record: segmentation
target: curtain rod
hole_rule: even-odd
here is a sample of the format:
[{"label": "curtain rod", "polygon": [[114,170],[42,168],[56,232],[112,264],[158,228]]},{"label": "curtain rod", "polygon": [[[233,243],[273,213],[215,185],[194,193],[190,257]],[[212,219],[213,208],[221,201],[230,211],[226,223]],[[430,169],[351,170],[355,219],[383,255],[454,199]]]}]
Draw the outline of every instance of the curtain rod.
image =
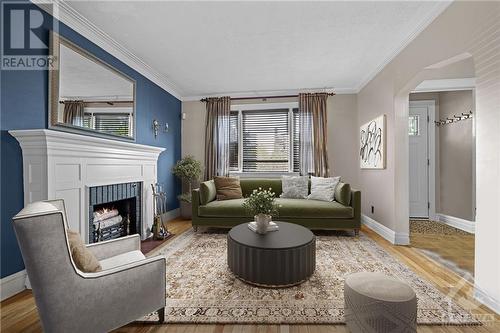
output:
[{"label": "curtain rod", "polygon": [[[294,95],[289,95],[269,96],[263,96],[243,97],[231,97],[230,100],[249,100],[262,99],[281,98],[295,98],[299,96],[298,94]],[[204,98],[199,101],[204,102],[208,101],[208,98]],[[327,93],[328,96],[332,96],[336,94],[334,93]]]},{"label": "curtain rod", "polygon": [[[83,100],[82,102],[86,104],[105,104],[124,103],[133,103],[133,101],[120,100],[112,101],[87,101]],[[60,104],[64,104],[67,102],[71,102],[75,100],[69,100],[67,101],[59,101]],[[79,101],[81,100],[76,100]]]}]

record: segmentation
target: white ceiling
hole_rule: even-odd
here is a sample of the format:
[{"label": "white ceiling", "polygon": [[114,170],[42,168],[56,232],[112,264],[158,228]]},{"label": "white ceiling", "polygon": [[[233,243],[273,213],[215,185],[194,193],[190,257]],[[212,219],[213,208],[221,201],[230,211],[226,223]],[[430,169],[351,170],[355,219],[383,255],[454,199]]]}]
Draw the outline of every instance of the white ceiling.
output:
[{"label": "white ceiling", "polygon": [[420,2],[399,1],[385,2],[217,2],[69,1],[69,5],[144,62],[172,82],[177,93],[185,99],[221,94],[258,93],[277,91],[295,91],[305,89],[333,88],[337,92],[356,92],[365,84],[413,38],[439,14],[449,3],[424,1]]}]

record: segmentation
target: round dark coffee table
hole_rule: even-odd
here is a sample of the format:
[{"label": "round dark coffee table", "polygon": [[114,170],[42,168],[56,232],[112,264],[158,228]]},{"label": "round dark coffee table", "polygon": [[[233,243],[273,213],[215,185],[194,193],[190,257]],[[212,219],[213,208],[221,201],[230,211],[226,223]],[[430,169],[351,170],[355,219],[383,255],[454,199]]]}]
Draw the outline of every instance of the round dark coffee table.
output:
[{"label": "round dark coffee table", "polygon": [[257,234],[249,229],[246,223],[238,225],[230,230],[227,237],[227,256],[229,269],[240,279],[248,283],[268,287],[287,287],[302,283],[314,273],[316,261],[316,243],[314,234],[308,229],[299,225],[285,222],[276,222],[279,226],[279,230],[270,232],[264,235]]}]

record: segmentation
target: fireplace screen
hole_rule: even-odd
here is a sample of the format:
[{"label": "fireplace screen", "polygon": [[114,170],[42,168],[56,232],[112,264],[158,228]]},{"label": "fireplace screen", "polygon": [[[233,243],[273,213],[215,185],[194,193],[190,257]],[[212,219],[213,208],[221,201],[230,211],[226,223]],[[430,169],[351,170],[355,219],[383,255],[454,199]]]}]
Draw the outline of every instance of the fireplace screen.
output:
[{"label": "fireplace screen", "polygon": [[142,183],[136,182],[93,187],[90,188],[89,221],[89,243],[93,243],[125,236],[133,234],[141,234],[141,192]]}]

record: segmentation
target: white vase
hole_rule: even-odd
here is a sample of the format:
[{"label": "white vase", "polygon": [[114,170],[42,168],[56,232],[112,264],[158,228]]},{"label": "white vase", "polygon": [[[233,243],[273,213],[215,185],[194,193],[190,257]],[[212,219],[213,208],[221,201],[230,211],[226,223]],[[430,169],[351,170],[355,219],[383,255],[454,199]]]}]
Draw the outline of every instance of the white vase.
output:
[{"label": "white vase", "polygon": [[256,232],[260,234],[266,234],[268,229],[269,223],[271,222],[272,218],[272,216],[271,215],[263,214],[258,214],[254,216],[255,221],[257,225]]}]

